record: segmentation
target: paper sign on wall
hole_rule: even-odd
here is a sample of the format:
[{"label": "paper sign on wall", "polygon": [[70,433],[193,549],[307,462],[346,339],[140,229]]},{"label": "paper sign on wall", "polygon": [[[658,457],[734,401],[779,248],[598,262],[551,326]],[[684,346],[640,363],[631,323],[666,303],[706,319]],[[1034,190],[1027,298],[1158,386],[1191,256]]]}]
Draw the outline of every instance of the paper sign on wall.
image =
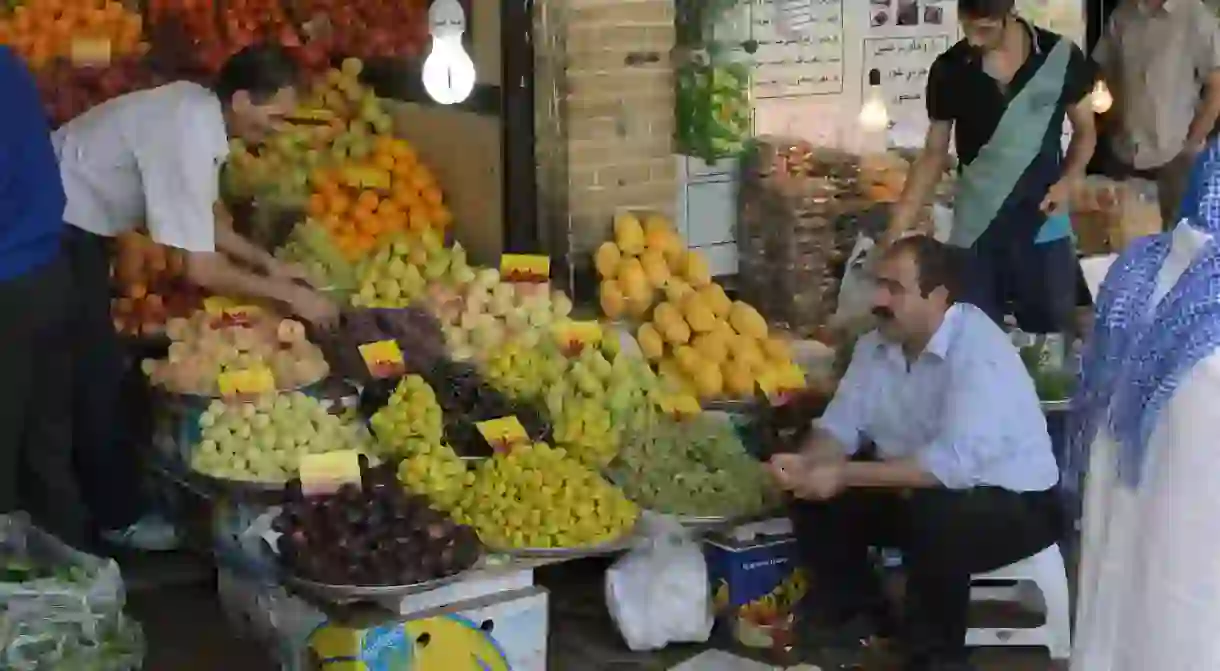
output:
[{"label": "paper sign on wall", "polygon": [[890,118],[901,134],[919,138],[921,143],[928,125],[926,106],[926,90],[929,72],[935,59],[951,45],[951,36],[947,34],[936,36],[867,38],[863,40],[861,83],[861,97],[867,88],[869,71],[877,69],[881,76],[881,88]]},{"label": "paper sign on wall", "polygon": [[755,67],[753,95],[760,99],[842,93],[844,79],[843,0],[802,0],[800,7],[795,7],[790,18],[779,3],[787,0],[755,0],[752,9],[751,38],[758,42],[758,50],[753,56]]}]

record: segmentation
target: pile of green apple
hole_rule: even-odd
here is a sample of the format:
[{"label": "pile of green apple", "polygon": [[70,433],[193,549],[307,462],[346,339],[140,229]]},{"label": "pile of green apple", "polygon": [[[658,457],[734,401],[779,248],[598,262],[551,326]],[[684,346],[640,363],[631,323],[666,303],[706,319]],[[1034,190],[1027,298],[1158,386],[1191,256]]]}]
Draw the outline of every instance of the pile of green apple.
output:
[{"label": "pile of green apple", "polygon": [[235,402],[213,401],[200,417],[201,439],[193,451],[190,465],[193,470],[220,479],[278,484],[296,476],[303,457],[339,450],[355,450],[364,454],[370,453],[371,441],[366,428],[330,413],[319,400],[299,392],[262,395],[252,402]]},{"label": "pile of green apple", "polygon": [[468,263],[465,249],[457,242],[448,248],[433,230],[417,234],[403,234],[386,241],[375,253],[357,268],[357,289],[351,300],[353,306],[366,307],[402,308],[423,297],[431,282],[439,286],[471,283],[477,275]]}]

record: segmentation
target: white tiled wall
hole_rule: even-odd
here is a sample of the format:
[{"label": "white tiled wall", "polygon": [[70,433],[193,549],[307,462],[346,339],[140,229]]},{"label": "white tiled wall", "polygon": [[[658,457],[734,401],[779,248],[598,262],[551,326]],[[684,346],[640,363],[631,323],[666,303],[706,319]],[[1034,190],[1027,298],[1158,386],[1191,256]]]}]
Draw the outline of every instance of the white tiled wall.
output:
[{"label": "white tiled wall", "polygon": [[737,272],[736,220],[737,214],[738,160],[726,159],[710,164],[700,159],[679,155],[674,157],[678,164],[677,225],[689,248],[699,250],[706,258],[713,275],[731,275]]}]

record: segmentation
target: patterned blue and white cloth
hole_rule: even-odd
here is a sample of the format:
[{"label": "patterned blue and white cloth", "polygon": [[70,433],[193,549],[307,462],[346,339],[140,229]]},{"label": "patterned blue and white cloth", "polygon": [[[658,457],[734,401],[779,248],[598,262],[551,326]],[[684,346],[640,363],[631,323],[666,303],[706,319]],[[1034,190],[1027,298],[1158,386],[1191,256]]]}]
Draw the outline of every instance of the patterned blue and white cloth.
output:
[{"label": "patterned blue and white cloth", "polygon": [[[1139,484],[1148,444],[1160,414],[1181,382],[1198,362],[1220,350],[1220,246],[1214,236],[1160,302],[1151,306],[1159,272],[1171,249],[1172,233],[1165,233],[1136,240],[1115,262],[1102,285],[1097,299],[1094,332],[1084,356],[1081,384],[1073,405],[1073,423],[1068,452],[1066,486],[1080,486],[1089,448],[1102,425],[1108,429],[1119,445],[1117,468],[1120,482],[1132,488]],[[1180,213],[1197,229],[1220,237],[1220,145],[1214,139],[1196,162]]]}]

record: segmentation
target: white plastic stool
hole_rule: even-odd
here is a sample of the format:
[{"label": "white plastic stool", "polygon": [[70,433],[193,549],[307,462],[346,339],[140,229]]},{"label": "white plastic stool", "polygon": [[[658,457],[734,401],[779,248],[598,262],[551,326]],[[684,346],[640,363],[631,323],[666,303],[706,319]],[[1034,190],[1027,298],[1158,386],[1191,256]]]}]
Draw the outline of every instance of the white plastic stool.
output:
[{"label": "white plastic stool", "polygon": [[1051,659],[1062,660],[1069,658],[1071,650],[1070,609],[1067,578],[1064,560],[1059,545],[1055,543],[1034,556],[990,573],[973,576],[975,580],[1014,581],[1017,585],[1005,587],[978,586],[971,589],[971,601],[998,601],[1017,602],[1028,608],[1045,613],[1043,625],[1031,628],[972,628],[967,631],[966,642],[967,647],[1014,646],[1043,646],[1048,649]]}]

